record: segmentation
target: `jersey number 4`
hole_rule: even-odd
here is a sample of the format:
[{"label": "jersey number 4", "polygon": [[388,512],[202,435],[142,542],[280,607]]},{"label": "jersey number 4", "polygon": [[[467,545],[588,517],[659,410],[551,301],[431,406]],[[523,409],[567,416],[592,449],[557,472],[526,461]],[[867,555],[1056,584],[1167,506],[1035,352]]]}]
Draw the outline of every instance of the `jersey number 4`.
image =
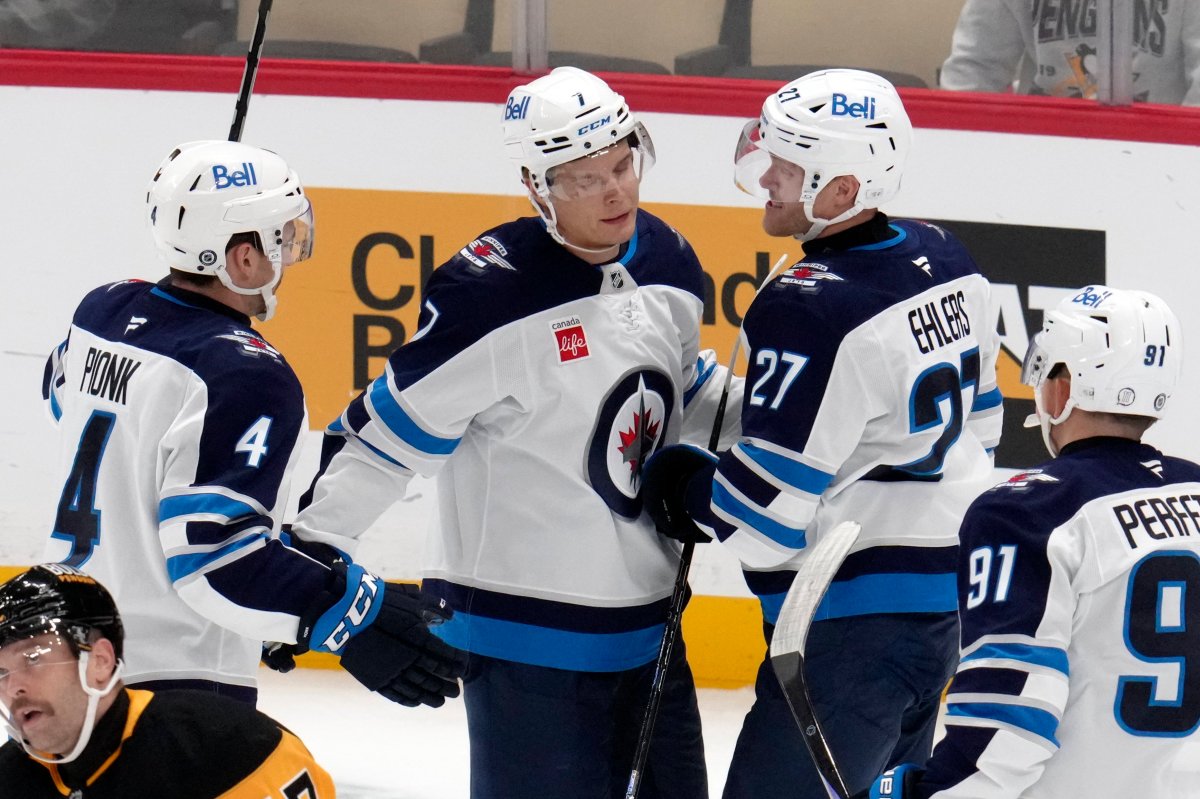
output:
[{"label": "jersey number 4", "polygon": [[70,472],[64,485],[57,509],[52,537],[71,542],[71,551],[62,562],[73,567],[80,567],[90,558],[99,540],[101,512],[94,507],[100,464],[116,419],[112,413],[95,410],[84,427]]},{"label": "jersey number 4", "polygon": [[1179,737],[1190,735],[1200,727],[1200,557],[1189,551],[1164,551],[1148,555],[1135,565],[1128,580],[1124,634],[1125,646],[1136,658],[1177,675],[1174,685],[1165,684],[1169,678],[1124,675],[1119,678],[1114,710],[1119,724],[1128,732],[1138,736]]}]

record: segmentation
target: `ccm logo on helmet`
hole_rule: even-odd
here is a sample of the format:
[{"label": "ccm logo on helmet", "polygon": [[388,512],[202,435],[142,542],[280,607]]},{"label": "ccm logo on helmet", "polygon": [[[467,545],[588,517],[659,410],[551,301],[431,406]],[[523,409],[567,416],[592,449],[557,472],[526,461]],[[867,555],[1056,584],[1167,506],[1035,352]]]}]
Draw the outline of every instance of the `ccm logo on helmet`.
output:
[{"label": "ccm logo on helmet", "polygon": [[577,135],[581,136],[586,134],[588,132],[594,130],[610,123],[611,121],[611,115],[598,120],[578,129]]},{"label": "ccm logo on helmet", "polygon": [[253,163],[249,162],[243,162],[240,170],[230,171],[228,167],[218,164],[212,167],[215,188],[219,190],[233,186],[250,186],[257,185],[257,179]]},{"label": "ccm logo on helmet", "polygon": [[506,103],[504,121],[517,120],[523,120],[526,115],[530,101],[530,96],[527,96],[516,102],[513,97],[509,97]]},{"label": "ccm logo on helmet", "polygon": [[832,96],[832,116],[846,116],[861,119],[875,119],[876,98],[864,96],[863,101],[850,103],[846,95],[835,92]]}]

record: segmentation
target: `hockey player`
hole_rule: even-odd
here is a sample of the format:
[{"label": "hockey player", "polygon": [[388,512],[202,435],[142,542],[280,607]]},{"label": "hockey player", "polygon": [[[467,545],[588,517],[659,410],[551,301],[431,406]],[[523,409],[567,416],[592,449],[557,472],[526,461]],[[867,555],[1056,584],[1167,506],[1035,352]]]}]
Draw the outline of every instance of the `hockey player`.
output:
[{"label": "hockey player", "polygon": [[[1003,412],[994,374],[998,343],[988,284],[960,243],[945,230],[925,223],[890,219],[877,208],[897,194],[911,143],[911,125],[894,87],[876,75],[852,70],[828,70],[805,75],[766,98],[760,118],[747,123],[736,152],[737,185],[767,198],[762,225],[773,236],[793,236],[804,242],[805,257],[768,284],[751,303],[743,323],[749,363],[741,414],[742,440],[718,460],[687,445],[666,450],[650,461],[643,483],[647,509],[668,536],[721,541],[741,557],[750,589],[761,598],[767,641],[805,547],[841,521],[860,521],[863,534],[835,579],[808,637],[805,668],[818,715],[851,789],[865,789],[883,764],[926,759],[931,745],[940,692],[953,671],[957,647],[954,577],[958,522],[969,501],[987,485]],[[745,719],[726,782],[725,797],[818,797],[825,793],[767,659],[759,670],[755,703]]]},{"label": "hockey player", "polygon": [[11,739],[0,748],[0,780],[4,795],[26,799],[81,797],[92,799],[132,799],[168,796],[178,799],[260,799],[265,796],[328,798],[336,796],[330,779],[296,736],[244,703],[191,691],[153,692],[127,689],[122,682],[124,627],[110,593],[91,577],[60,563],[34,567],[0,586],[0,711]]},{"label": "hockey player", "polygon": [[[641,465],[653,451],[687,433],[706,440],[722,382],[710,354],[698,355],[703,273],[690,245],[676,231],[638,207],[640,181],[655,157],[651,139],[620,96],[592,74],[565,66],[512,91],[504,108],[504,141],[538,215],[501,225],[480,235],[434,272],[425,288],[423,308],[414,338],[392,354],[386,369],[330,428],[324,469],[295,525],[296,534],[349,550],[343,535],[362,530],[401,495],[412,474],[437,475],[440,521],[427,546],[424,590],[446,599],[456,616],[435,631],[446,641],[471,653],[464,687],[471,746],[471,793],[475,799],[618,797],[624,793],[679,557],[678,543],[658,537],[644,515],[638,491]],[[693,679],[680,650],[671,667],[642,796],[695,798],[708,795]]]},{"label": "hockey player", "polygon": [[402,586],[387,586],[372,574],[331,554],[318,560],[287,545],[279,528],[306,415],[300,384],[282,355],[252,330],[249,315],[270,319],[284,270],[310,256],[313,230],[312,210],[295,173],[274,153],[237,142],[194,142],[178,146],[163,162],[148,188],[146,211],[154,243],[172,271],[158,284],[130,280],[99,287],[81,301],[66,341],[50,356],[43,391],[61,431],[61,491],[47,557],[87,570],[112,587],[131,634],[126,681],[142,688],[192,687],[255,701],[255,675],[263,640],[342,654],[341,664],[368,687],[404,704],[439,704],[456,693],[461,657],[426,630],[426,620],[445,616],[438,601]]},{"label": "hockey player", "polygon": [[1040,427],[1052,460],[996,486],[974,502],[962,524],[958,587],[962,632],[961,662],[947,697],[946,731],[925,771],[906,765],[876,781],[872,797],[959,799],[1045,799],[1062,797],[1172,799],[1195,797],[1200,780],[1200,741],[1200,465],[1167,455],[1140,441],[1146,430],[1170,408],[1181,376],[1183,345],[1178,319],[1160,298],[1145,292],[1090,285],[1046,313],[1044,326],[1028,350],[1021,380],[1035,389],[1036,414],[1028,421]]}]

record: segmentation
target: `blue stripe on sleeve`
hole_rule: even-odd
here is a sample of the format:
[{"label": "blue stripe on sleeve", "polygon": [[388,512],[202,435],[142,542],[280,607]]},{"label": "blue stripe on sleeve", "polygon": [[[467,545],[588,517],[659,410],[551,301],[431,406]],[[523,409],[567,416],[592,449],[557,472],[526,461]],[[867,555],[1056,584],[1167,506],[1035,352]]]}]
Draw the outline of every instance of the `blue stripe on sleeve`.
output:
[{"label": "blue stripe on sleeve", "polygon": [[551,668],[593,672],[611,672],[632,669],[655,660],[665,626],[660,624],[644,629],[618,633],[583,633],[485,617],[457,611],[450,620],[430,630],[448,644],[476,654]]},{"label": "blue stripe on sleeve", "polygon": [[434,455],[448,455],[453,452],[461,438],[444,438],[433,435],[421,429],[400,406],[391,393],[388,377],[384,375],[374,381],[369,390],[369,394],[373,408],[385,426],[403,441],[423,453]]},{"label": "blue stripe on sleeve", "polygon": [[1013,660],[1054,669],[1069,677],[1069,662],[1067,653],[1062,648],[1017,644],[994,643],[981,646],[970,654],[962,658],[962,662],[984,659],[1000,659]]},{"label": "blue stripe on sleeve", "polygon": [[216,561],[244,548],[269,537],[266,533],[258,533],[235,541],[219,549],[209,552],[173,556],[168,558],[166,563],[169,578],[173,583],[202,570],[207,566]]},{"label": "blue stripe on sleeve", "polygon": [[971,412],[986,410],[1002,405],[1003,401],[1003,396],[999,388],[997,387],[989,391],[976,396],[971,407]]},{"label": "blue stripe on sleeve", "polygon": [[952,612],[957,610],[956,577],[954,573],[934,574],[879,573],[862,575],[851,580],[832,582],[814,617],[819,620],[873,614],[923,613]]},{"label": "blue stripe on sleeve", "polygon": [[820,496],[833,480],[833,475],[814,468],[788,457],[771,452],[749,443],[740,443],[736,446],[757,464],[774,476],[793,487],[816,496]]},{"label": "blue stripe on sleeve", "polygon": [[55,420],[61,420],[62,411],[57,398],[56,393],[53,387],[51,387],[49,396],[50,402],[50,408]]},{"label": "blue stripe on sleeve", "polygon": [[1043,710],[1022,706],[979,702],[981,703],[948,703],[946,710],[947,716],[953,716],[991,720],[1009,724],[1037,735],[1058,747],[1059,743],[1055,736],[1059,720],[1052,714]]},{"label": "blue stripe on sleeve", "polygon": [[712,505],[739,520],[739,526],[751,529],[763,535],[773,541],[791,549],[802,549],[806,544],[805,530],[788,527],[752,509],[737,499],[719,482],[714,481],[712,485]]},{"label": "blue stripe on sleeve", "polygon": [[698,391],[703,387],[714,372],[716,367],[716,363],[709,364],[706,369],[703,358],[697,358],[697,376],[691,387],[687,389],[684,395],[683,403],[685,407],[689,404]]},{"label": "blue stripe on sleeve", "polygon": [[202,514],[215,514],[234,519],[259,514],[256,510],[246,503],[219,494],[207,493],[199,493],[173,496],[159,501],[159,524],[178,517]]}]

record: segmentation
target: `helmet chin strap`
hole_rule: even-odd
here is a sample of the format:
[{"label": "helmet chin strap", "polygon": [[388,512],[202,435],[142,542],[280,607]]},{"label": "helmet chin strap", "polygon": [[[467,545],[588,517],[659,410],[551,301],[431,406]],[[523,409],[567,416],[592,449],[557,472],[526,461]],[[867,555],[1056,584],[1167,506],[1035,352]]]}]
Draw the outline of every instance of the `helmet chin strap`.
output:
[{"label": "helmet chin strap", "polygon": [[1053,442],[1051,436],[1052,428],[1065,422],[1069,417],[1076,405],[1075,398],[1068,398],[1061,413],[1057,417],[1053,417],[1045,411],[1040,389],[1035,389],[1035,404],[1036,412],[1027,416],[1023,424],[1024,428],[1040,427],[1044,445],[1052,457],[1058,457],[1059,449]]},{"label": "helmet chin strap", "polygon": [[229,275],[227,270],[223,265],[216,270],[216,276],[224,286],[235,293],[245,296],[262,295],[265,305],[265,310],[254,315],[260,322],[266,322],[272,318],[277,308],[277,299],[274,292],[281,280],[282,272],[282,266],[272,258],[273,278],[263,286],[255,288],[248,288],[237,286]]},{"label": "helmet chin strap", "polygon": [[119,682],[124,666],[123,661],[118,661],[111,677],[107,684],[101,688],[94,688],[88,685],[86,673],[89,660],[89,652],[80,652],[78,663],[78,674],[81,686],[88,697],[88,702],[84,721],[74,748],[67,755],[45,757],[48,753],[40,752],[29,745],[27,741],[21,737],[7,708],[0,705],[5,725],[10,736],[20,742],[21,746],[31,758],[43,763],[55,765],[68,763],[76,760],[88,744],[95,725],[99,701],[110,693]]},{"label": "helmet chin strap", "polygon": [[841,214],[831,219],[823,219],[815,217],[813,209],[816,201],[815,195],[801,204],[804,215],[811,225],[804,233],[794,234],[794,238],[802,242],[807,242],[816,238],[828,227],[842,222],[852,218],[864,209],[860,202],[856,199],[854,204]]},{"label": "helmet chin strap", "polygon": [[529,191],[528,195],[531,202],[546,226],[547,233],[560,245],[584,252],[600,254],[620,246],[615,245],[599,248],[589,248],[566,240],[557,229],[557,220],[553,202],[548,195],[542,196]]}]

